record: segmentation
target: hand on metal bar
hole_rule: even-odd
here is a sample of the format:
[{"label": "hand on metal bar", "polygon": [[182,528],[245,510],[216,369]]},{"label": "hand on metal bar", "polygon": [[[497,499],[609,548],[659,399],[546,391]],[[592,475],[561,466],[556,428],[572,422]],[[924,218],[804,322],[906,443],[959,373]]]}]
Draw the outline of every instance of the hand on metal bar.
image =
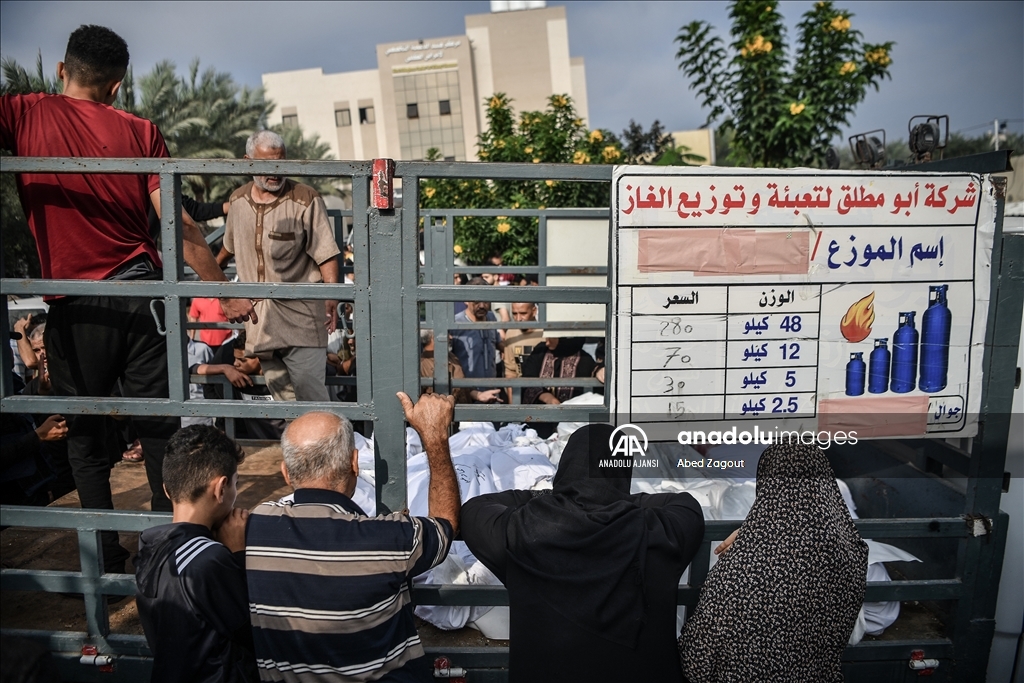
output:
[{"label": "hand on metal bar", "polygon": [[234,323],[250,321],[254,324],[258,322],[258,317],[255,311],[253,300],[247,299],[235,299],[221,298],[220,302],[225,316],[229,321]]}]

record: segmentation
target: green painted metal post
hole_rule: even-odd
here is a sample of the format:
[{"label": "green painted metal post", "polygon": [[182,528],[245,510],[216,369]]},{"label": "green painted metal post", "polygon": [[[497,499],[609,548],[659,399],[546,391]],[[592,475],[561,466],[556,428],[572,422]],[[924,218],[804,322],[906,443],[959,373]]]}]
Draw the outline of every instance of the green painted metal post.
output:
[{"label": "green painted metal post", "polygon": [[[181,175],[164,172],[160,174],[161,218],[161,247],[164,264],[163,280],[166,285],[173,285],[182,279],[184,267],[182,241]],[[185,401],[188,395],[187,384],[188,379],[186,338],[184,334],[185,314],[179,295],[173,294],[164,298],[163,324],[166,328],[169,398],[174,401]]]},{"label": "green painted metal post", "polygon": [[93,645],[102,646],[110,630],[106,597],[95,591],[98,587],[96,581],[103,572],[103,556],[100,532],[93,529],[79,529],[77,533],[78,537],[81,571],[84,578],[94,580],[84,593],[84,599],[88,634],[93,641]]},{"label": "green painted metal post", "polygon": [[957,603],[954,631],[956,646],[956,668],[958,680],[984,682],[995,626],[994,618],[996,593],[993,587],[999,585],[1007,529],[997,527],[1010,521],[999,510],[1013,396],[1013,383],[1006,381],[1006,369],[1016,366],[1024,293],[1024,237],[1017,235],[1002,236],[1006,178],[993,177],[997,202],[996,224],[992,258],[991,301],[986,332],[981,418],[978,435],[973,439],[968,472],[965,511],[969,518],[977,516],[985,519],[979,523],[988,527],[983,535],[969,537],[963,545],[957,569],[963,571],[966,598]]},{"label": "green painted metal post", "polygon": [[401,209],[369,209],[369,265],[370,339],[373,372],[371,397],[375,416],[374,440],[377,459],[376,476],[378,512],[403,510],[407,507],[405,437],[404,414],[395,393],[406,389],[403,375],[405,335],[411,333],[403,330],[404,316],[394,314],[403,308]]}]

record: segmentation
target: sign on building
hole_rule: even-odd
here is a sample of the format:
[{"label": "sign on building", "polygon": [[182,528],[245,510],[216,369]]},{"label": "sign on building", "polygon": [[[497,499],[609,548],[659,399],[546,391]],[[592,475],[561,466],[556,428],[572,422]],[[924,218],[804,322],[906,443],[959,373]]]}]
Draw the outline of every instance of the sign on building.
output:
[{"label": "sign on building", "polygon": [[980,175],[794,171],[708,168],[681,168],[619,167],[614,174],[613,219],[613,271],[615,375],[611,389],[618,420],[644,426],[655,440],[674,440],[681,423],[837,432],[854,431],[860,438],[933,435],[968,436],[976,435],[981,396],[983,347],[989,300],[995,204],[991,181]]}]

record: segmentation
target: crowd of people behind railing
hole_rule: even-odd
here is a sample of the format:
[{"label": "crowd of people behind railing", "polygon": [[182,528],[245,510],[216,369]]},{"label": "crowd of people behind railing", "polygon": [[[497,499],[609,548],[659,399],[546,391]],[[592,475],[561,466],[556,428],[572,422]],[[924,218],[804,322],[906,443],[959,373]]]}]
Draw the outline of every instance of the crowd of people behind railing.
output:
[{"label": "crowd of people behind railing", "polygon": [[[3,502],[46,503],[74,486],[83,508],[112,509],[111,462],[143,459],[155,511],[173,511],[172,523],[143,531],[135,564],[139,613],[153,656],[152,681],[428,681],[433,677],[413,619],[410,580],[443,563],[459,541],[509,590],[509,676],[512,681],[625,681],[842,680],[838,665],[863,600],[868,551],[851,520],[828,463],[817,448],[773,446],[760,458],[756,503],[741,528],[715,550],[722,553],[681,636],[675,626],[679,578],[699,549],[704,533],[703,509],[689,493],[630,494],[631,464],[621,465],[611,425],[586,425],[569,436],[548,490],[503,490],[462,501],[448,442],[456,397],[428,392],[415,399],[397,394],[428,468],[426,515],[380,510],[371,518],[353,501],[361,464],[351,423],[331,412],[309,412],[284,427],[282,472],[294,495],[246,511],[234,508],[242,450],[222,431],[206,423],[184,426],[177,417],[135,415],[120,436],[110,416],[95,414],[21,416],[3,412]],[[188,314],[194,321],[245,323],[244,334],[204,328],[191,341],[190,375],[220,376],[244,397],[325,402],[332,400],[326,375],[355,373],[351,318],[332,301],[226,299],[192,301]],[[46,321],[26,317],[16,323],[16,354],[31,375],[24,390],[59,397],[166,399],[169,393],[167,346],[145,298],[71,294],[49,297]],[[162,264],[149,217],[161,214],[158,175],[19,173],[17,184],[45,280],[160,280]],[[144,158],[169,156],[156,125],[112,107],[128,68],[128,44],[110,29],[84,25],[72,33],[57,71],[64,93],[0,97],[0,146],[16,156]],[[280,176],[258,175],[230,196],[222,248],[215,258],[186,207],[182,217],[182,257],[202,281],[226,281],[222,266],[233,258],[242,282],[289,283],[340,282],[339,250],[322,200],[312,188]],[[449,375],[480,380],[458,398],[487,404],[513,400],[502,379],[523,376],[551,380],[523,391],[523,402],[558,405],[582,390],[558,381],[586,376],[604,381],[601,345],[527,330],[482,327],[450,331]],[[528,287],[494,289],[504,304],[471,300],[454,315],[457,323],[536,320]],[[285,159],[284,142],[265,129],[247,139],[247,159]],[[103,531],[102,558],[106,573],[124,573],[129,555],[114,531]],[[421,374],[434,374],[432,329],[424,338]],[[5,668],[21,653],[4,645]],[[485,276],[468,284],[504,282],[505,276]],[[276,437],[282,425],[263,425]]]}]

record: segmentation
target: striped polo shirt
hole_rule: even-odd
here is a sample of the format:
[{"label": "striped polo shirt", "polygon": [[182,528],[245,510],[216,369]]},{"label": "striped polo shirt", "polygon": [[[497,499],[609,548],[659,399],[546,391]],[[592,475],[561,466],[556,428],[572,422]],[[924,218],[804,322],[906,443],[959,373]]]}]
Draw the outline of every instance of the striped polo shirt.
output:
[{"label": "striped polo shirt", "polygon": [[257,507],[250,516],[247,528],[246,567],[255,650],[262,681],[310,682],[411,681],[430,680],[430,670],[414,624],[409,588],[411,578],[441,563],[449,551],[453,530],[447,520],[396,513],[369,518],[350,498],[333,490],[297,489],[292,503],[266,502]]}]

